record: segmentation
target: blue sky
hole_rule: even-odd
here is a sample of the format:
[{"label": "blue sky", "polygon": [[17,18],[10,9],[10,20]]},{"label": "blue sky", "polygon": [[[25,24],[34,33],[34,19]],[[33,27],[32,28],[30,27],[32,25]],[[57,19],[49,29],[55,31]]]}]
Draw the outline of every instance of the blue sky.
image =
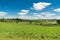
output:
[{"label": "blue sky", "polygon": [[[4,16],[3,15],[6,17],[17,17],[25,19],[30,19],[28,18],[33,19],[35,18],[36,19],[47,19],[45,18],[50,19],[54,19],[58,18],[59,20],[60,14],[60,0],[0,0],[0,16]],[[40,5],[40,6],[39,7],[39,5]]]}]

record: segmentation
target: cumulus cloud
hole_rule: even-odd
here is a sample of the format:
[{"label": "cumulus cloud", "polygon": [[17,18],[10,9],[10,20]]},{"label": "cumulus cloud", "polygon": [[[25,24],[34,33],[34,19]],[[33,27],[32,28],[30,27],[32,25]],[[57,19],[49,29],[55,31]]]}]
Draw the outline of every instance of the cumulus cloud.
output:
[{"label": "cumulus cloud", "polygon": [[20,16],[17,18],[24,19],[29,19],[29,16],[23,15],[24,16]]},{"label": "cumulus cloud", "polygon": [[19,16],[20,19],[27,19],[29,20],[40,19],[36,16]]},{"label": "cumulus cloud", "polygon": [[46,17],[49,17],[57,15],[49,12],[42,12],[44,13],[40,13]]},{"label": "cumulus cloud", "polygon": [[55,16],[57,15],[49,12],[41,12],[43,13],[33,15],[34,18],[35,16],[35,19],[50,19],[54,17]]},{"label": "cumulus cloud", "polygon": [[19,17],[15,16],[6,16],[3,18],[8,19],[15,19]]},{"label": "cumulus cloud", "polygon": [[60,8],[56,8],[58,9],[54,9],[53,11],[60,12]]},{"label": "cumulus cloud", "polygon": [[[26,13],[27,15],[30,11],[31,10],[26,10],[25,9],[21,10],[19,13],[18,11],[19,17],[17,18],[24,19],[30,19],[28,20],[33,19],[41,19],[47,17],[49,17],[54,15],[56,15],[48,12],[40,13],[32,13],[32,15],[27,16]],[[30,8],[36,10],[41,10],[50,5],[51,5],[51,3],[43,2],[39,2],[37,3],[33,3],[33,7]]]},{"label": "cumulus cloud", "polygon": [[56,14],[55,14],[48,12],[41,12],[43,13],[38,14],[40,13],[33,13],[32,17],[31,15],[29,16],[19,16],[19,18],[24,19],[34,20],[35,19],[55,19],[56,18]]},{"label": "cumulus cloud", "polygon": [[50,3],[43,2],[39,2],[37,3],[33,3],[33,9],[37,10],[41,10],[50,5],[52,4]]},{"label": "cumulus cloud", "polygon": [[21,10],[21,11],[17,13],[20,15],[25,15],[30,11],[28,10]]},{"label": "cumulus cloud", "polygon": [[0,12],[0,17],[6,16],[8,13],[6,12]]}]

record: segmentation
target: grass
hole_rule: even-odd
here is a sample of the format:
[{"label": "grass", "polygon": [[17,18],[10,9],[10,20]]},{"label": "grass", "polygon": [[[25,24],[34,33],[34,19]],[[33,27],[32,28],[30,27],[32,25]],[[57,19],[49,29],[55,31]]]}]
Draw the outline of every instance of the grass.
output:
[{"label": "grass", "polygon": [[0,40],[59,40],[60,38],[60,26],[58,25],[50,25],[46,26],[42,25],[36,25],[28,24],[24,23],[26,24],[22,23],[17,23],[19,24],[15,23],[6,23],[2,22],[4,23],[0,23]]}]

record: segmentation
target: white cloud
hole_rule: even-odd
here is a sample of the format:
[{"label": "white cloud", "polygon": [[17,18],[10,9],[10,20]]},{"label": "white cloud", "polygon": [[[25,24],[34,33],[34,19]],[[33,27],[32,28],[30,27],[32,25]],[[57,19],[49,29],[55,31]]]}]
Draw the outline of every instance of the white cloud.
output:
[{"label": "white cloud", "polygon": [[29,15],[31,16],[22,15],[24,16],[19,16],[19,18],[24,19],[28,19],[30,20],[33,19],[31,20],[36,19],[55,19],[56,18],[56,14],[55,14],[48,12],[43,12],[39,14],[37,13],[33,13],[33,16]]},{"label": "white cloud", "polygon": [[55,16],[57,15],[49,12],[42,12],[42,13],[34,15],[32,16],[36,18],[34,19],[50,19],[54,17]]},{"label": "white cloud", "polygon": [[50,5],[52,4],[50,3],[43,2],[39,2],[37,3],[33,3],[33,9],[37,10],[41,10]]},{"label": "white cloud", "polygon": [[44,13],[40,13],[46,17],[49,17],[57,15],[49,12],[42,12]]},{"label": "white cloud", "polygon": [[27,19],[29,20],[40,19],[35,16],[19,16],[20,19]]},{"label": "white cloud", "polygon": [[7,15],[9,13],[5,12],[0,12],[0,17],[3,17]]},{"label": "white cloud", "polygon": [[30,11],[28,10],[21,10],[21,11],[17,13],[20,15],[25,15]]},{"label": "white cloud", "polygon": [[[42,19],[46,17],[54,16],[56,14],[52,14],[51,12],[51,14],[48,12],[44,12],[44,15],[42,12],[41,14],[37,13],[33,13],[32,15],[27,16],[25,15],[29,13],[29,10],[24,10],[26,9],[22,10],[19,12],[18,11],[19,17],[19,18],[24,19]],[[37,3],[33,3],[33,7],[30,8],[36,10],[41,10],[50,5],[51,5],[51,3],[43,2],[39,2]]]},{"label": "white cloud", "polygon": [[8,19],[14,19],[19,17],[16,16],[6,16],[3,18]]},{"label": "white cloud", "polygon": [[52,16],[48,17],[40,15],[35,15],[37,16],[19,16],[20,19],[25,19],[32,20],[36,19],[34,20],[39,19],[60,19],[60,16]]},{"label": "white cloud", "polygon": [[53,11],[60,12],[60,8],[56,8],[58,9],[54,9]]},{"label": "white cloud", "polygon": [[19,16],[18,18],[23,19],[28,19],[29,17],[24,15],[23,16]]}]

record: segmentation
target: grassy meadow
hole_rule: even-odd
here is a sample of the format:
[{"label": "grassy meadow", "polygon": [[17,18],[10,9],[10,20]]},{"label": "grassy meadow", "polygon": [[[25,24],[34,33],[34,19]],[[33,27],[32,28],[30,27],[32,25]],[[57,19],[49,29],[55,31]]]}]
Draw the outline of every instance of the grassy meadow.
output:
[{"label": "grassy meadow", "polygon": [[42,25],[36,25],[23,23],[17,23],[19,24],[15,23],[10,23],[0,22],[0,40],[60,40],[60,25],[44,25],[46,26]]}]

